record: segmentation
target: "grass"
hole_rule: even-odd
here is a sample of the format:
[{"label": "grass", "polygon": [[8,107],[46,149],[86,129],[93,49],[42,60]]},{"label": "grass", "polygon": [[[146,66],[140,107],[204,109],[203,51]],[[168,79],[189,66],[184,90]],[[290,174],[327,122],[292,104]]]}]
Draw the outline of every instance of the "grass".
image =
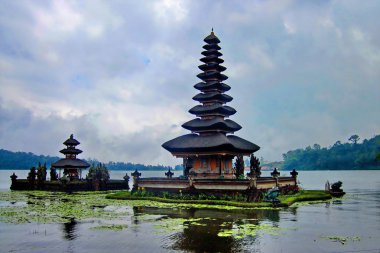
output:
[{"label": "grass", "polygon": [[[128,191],[123,191],[121,192],[113,193],[106,196],[107,199],[130,200],[146,200],[158,202],[168,203],[185,204],[208,205],[229,206],[233,207],[248,208],[260,208],[273,207],[272,203],[264,202],[246,202],[240,201],[218,200],[189,200],[168,198],[148,196],[139,196],[133,195]],[[310,201],[327,200],[332,198],[330,194],[324,191],[320,190],[304,190],[292,195],[284,195],[279,197],[281,203],[276,206],[283,207],[287,207],[297,202]]]},{"label": "grass", "polygon": [[286,206],[290,206],[295,203],[298,202],[317,201],[328,200],[332,198],[332,196],[328,193],[322,190],[301,190],[301,191],[295,194],[291,195],[283,195],[279,197],[280,202],[281,200],[281,205]]},{"label": "grass", "polygon": [[190,204],[211,205],[230,206],[247,208],[264,207],[271,207],[272,205],[271,203],[263,202],[256,203],[242,202],[235,201],[219,200],[190,200],[176,199],[159,197],[145,196],[137,196],[133,195],[128,191],[124,191],[115,193],[106,196],[107,199],[130,200],[146,200],[166,203],[185,204]]}]

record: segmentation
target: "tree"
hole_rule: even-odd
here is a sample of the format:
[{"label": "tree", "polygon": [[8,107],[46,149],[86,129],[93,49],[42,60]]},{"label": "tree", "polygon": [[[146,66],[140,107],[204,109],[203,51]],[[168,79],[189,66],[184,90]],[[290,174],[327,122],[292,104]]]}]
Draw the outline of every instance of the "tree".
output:
[{"label": "tree", "polygon": [[322,147],[318,144],[314,144],[313,147],[315,150],[320,150],[321,148]]},{"label": "tree", "polygon": [[371,139],[365,140],[361,143],[358,143],[359,136],[352,136],[351,140],[355,145],[348,143],[342,143],[338,140],[331,148],[309,149],[311,148],[292,150],[283,155],[284,160],[283,167],[284,170],[291,170],[295,168],[298,170],[332,170],[355,169],[380,169],[380,161],[375,159],[377,156],[380,160],[380,134]]},{"label": "tree", "polygon": [[354,134],[356,135],[352,135],[348,140],[352,142],[353,144],[357,144],[357,143],[359,140],[360,139],[358,135]]},{"label": "tree", "polygon": [[94,166],[96,165],[92,164],[89,170],[89,172],[87,176],[87,179],[91,180],[95,180],[108,181],[110,177],[109,174],[108,170],[104,164],[99,163],[96,167]]},{"label": "tree", "polygon": [[240,177],[244,176],[244,164],[243,155],[237,155],[236,160],[234,166],[235,164],[235,172],[236,178],[242,178]]},{"label": "tree", "polygon": [[259,159],[252,154],[251,153],[250,160],[250,171],[251,177],[254,173],[256,176],[256,177],[260,177],[261,173],[261,168]]},{"label": "tree", "polygon": [[50,179],[51,181],[55,181],[58,180],[58,176],[56,172],[56,169],[52,167],[50,169]]}]

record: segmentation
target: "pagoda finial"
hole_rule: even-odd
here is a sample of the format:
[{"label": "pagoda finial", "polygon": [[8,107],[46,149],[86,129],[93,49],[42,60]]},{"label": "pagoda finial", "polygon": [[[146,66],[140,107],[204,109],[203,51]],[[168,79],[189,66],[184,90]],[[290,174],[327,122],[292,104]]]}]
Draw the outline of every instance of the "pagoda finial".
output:
[{"label": "pagoda finial", "polygon": [[212,28],[211,34],[214,34],[213,27]]},{"label": "pagoda finial", "polygon": [[70,139],[73,139],[73,134],[71,134],[70,137]]}]

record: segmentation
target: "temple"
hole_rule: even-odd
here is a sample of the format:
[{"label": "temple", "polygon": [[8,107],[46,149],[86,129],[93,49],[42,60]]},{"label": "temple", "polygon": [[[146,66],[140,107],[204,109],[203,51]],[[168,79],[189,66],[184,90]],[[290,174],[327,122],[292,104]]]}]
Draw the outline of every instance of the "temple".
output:
[{"label": "temple", "polygon": [[189,112],[197,117],[185,123],[181,126],[192,133],[178,137],[167,142],[161,145],[167,150],[177,157],[183,158],[184,170],[184,175],[192,174],[194,178],[234,178],[235,175],[233,170],[232,163],[233,158],[238,155],[249,155],[260,149],[260,147],[233,134],[242,128],[239,124],[227,118],[237,113],[235,109],[227,105],[233,98],[225,93],[232,87],[222,82],[229,78],[225,75],[221,73],[227,69],[221,64],[225,61],[219,57],[223,56],[219,50],[222,48],[218,45],[220,41],[213,31],[203,41],[207,43],[202,47],[206,50],[201,53],[204,57],[200,59],[203,64],[197,67],[204,72],[196,76],[203,81],[194,85],[194,88],[201,91],[192,99],[200,103],[189,110]]},{"label": "temple", "polygon": [[[213,31],[204,40],[205,44],[199,68],[202,72],[196,76],[202,81],[193,86],[200,92],[192,98],[198,103],[188,111],[196,117],[181,126],[191,132],[163,143],[162,147],[169,151],[174,156],[183,159],[183,175],[173,178],[173,172],[169,171],[165,173],[165,177],[145,178],[136,170],[133,174],[133,190],[144,189],[148,191],[158,192],[162,191],[198,193],[210,192],[218,194],[229,194],[244,193],[250,201],[259,199],[263,192],[276,187],[283,189],[292,189],[297,187],[297,174],[293,173],[291,177],[280,177],[280,173],[276,169],[271,173],[271,177],[261,177],[260,167],[257,158],[251,156],[251,169],[247,176],[244,175],[244,165],[243,156],[249,156],[261,148],[257,145],[233,134],[242,128],[239,124],[228,118],[236,113],[235,109],[226,104],[234,99],[226,93],[232,88],[224,82],[228,77],[221,73],[227,69],[221,65],[224,61],[219,46],[220,41]],[[234,168],[232,163],[235,156],[237,158]]]},{"label": "temple", "polygon": [[82,170],[87,168],[91,166],[86,162],[82,160],[77,158],[78,153],[79,154],[83,152],[75,147],[81,143],[75,139],[74,140],[73,134],[71,134],[69,139],[67,139],[63,144],[67,147],[61,150],[60,149],[60,153],[64,154],[65,158],[59,160],[51,165],[53,168],[58,169],[64,169],[63,174],[69,178],[71,180],[81,179],[81,174]]},{"label": "temple", "polygon": [[[87,191],[110,190],[129,190],[129,177],[127,174],[120,180],[110,179],[107,168],[101,164],[92,164],[91,166],[85,161],[77,158],[78,153],[79,154],[83,152],[75,147],[81,144],[74,137],[72,133],[69,138],[63,143],[66,147],[59,151],[66,156],[51,164],[50,172],[51,173],[47,173],[46,163],[42,166],[39,162],[38,168],[32,167],[26,179],[18,179],[18,176],[14,172],[10,177],[12,181],[11,186],[11,190],[36,190],[59,191],[71,192],[76,191]],[[88,174],[82,179],[82,170],[86,169],[90,167]],[[63,177],[61,177],[61,171],[63,168]],[[56,172],[57,168],[59,171],[59,176]],[[46,176],[50,174],[50,179]]]}]

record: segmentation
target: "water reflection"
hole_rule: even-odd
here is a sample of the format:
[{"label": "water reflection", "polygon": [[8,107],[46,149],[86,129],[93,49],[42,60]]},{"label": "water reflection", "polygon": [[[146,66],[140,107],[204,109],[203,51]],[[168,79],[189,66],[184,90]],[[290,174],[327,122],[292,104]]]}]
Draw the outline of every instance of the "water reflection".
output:
[{"label": "water reflection", "polygon": [[[243,251],[244,244],[242,242],[244,236],[220,236],[219,234],[224,231],[233,230],[239,231],[240,227],[245,227],[249,226],[258,227],[263,223],[270,224],[276,228],[280,220],[280,210],[264,210],[230,211],[206,209],[179,209],[157,208],[148,207],[142,208],[137,206],[133,209],[134,217],[131,221],[137,225],[142,223],[144,219],[139,219],[144,215],[150,215],[154,217],[162,217],[157,219],[165,220],[174,219],[183,219],[182,224],[183,229],[170,234],[166,237],[163,247],[171,250],[192,251],[196,252],[200,249],[205,252],[238,252]],[[250,235],[250,245],[256,244],[256,235]],[[296,215],[296,208],[292,208],[290,213]],[[243,228],[241,234],[244,234]]]},{"label": "water reflection", "polygon": [[62,224],[62,228],[63,234],[64,239],[69,240],[73,240],[77,238],[76,228],[77,226],[77,222],[72,218],[69,222]]}]

